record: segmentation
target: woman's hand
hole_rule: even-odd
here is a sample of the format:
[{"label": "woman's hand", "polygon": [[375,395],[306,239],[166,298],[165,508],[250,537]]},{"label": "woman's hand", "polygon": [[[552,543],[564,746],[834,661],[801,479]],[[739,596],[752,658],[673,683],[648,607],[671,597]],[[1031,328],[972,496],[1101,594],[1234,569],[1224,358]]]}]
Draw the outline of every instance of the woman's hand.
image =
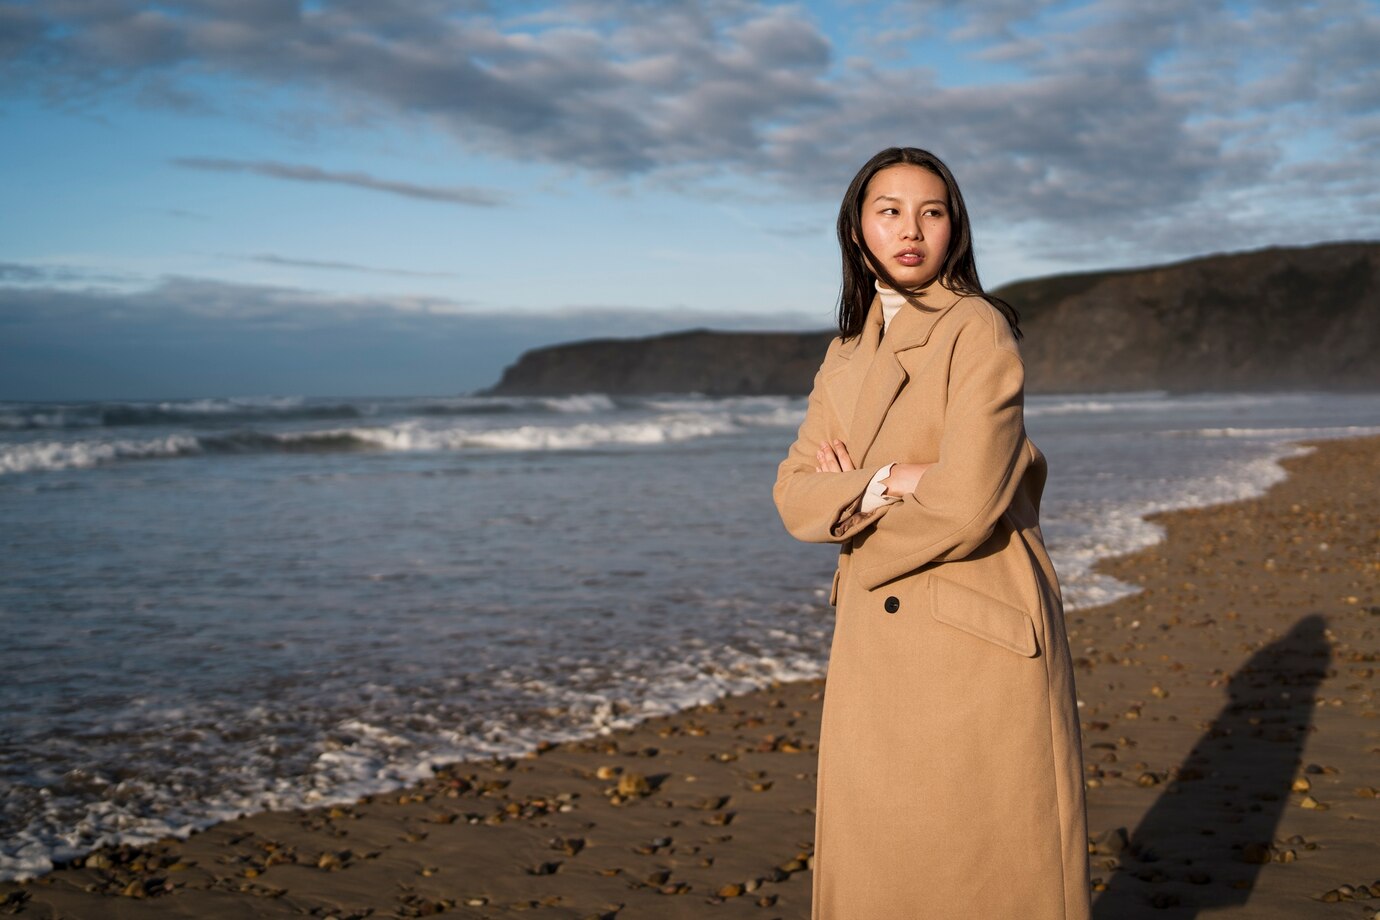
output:
[{"label": "woman's hand", "polygon": [[894,464],[890,475],[884,481],[887,495],[900,497],[914,492],[924,474],[934,463],[898,463]]},{"label": "woman's hand", "polygon": [[836,439],[830,441],[821,441],[817,456],[816,472],[836,472],[853,471],[855,467],[843,441]]},{"label": "woman's hand", "polygon": [[[924,474],[934,463],[898,463],[893,464],[891,474],[884,480],[887,495],[900,497],[914,492]],[[841,472],[856,469],[842,440],[834,439],[830,441],[821,441],[817,454],[816,472]]]}]

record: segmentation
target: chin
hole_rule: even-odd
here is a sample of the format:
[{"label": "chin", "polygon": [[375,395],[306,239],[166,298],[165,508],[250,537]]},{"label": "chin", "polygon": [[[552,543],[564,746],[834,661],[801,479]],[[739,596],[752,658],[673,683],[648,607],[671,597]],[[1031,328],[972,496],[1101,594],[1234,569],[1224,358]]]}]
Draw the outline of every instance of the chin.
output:
[{"label": "chin", "polygon": [[937,279],[937,273],[927,273],[922,275],[913,273],[898,273],[893,271],[892,276],[897,283],[907,288],[916,289],[926,287]]}]

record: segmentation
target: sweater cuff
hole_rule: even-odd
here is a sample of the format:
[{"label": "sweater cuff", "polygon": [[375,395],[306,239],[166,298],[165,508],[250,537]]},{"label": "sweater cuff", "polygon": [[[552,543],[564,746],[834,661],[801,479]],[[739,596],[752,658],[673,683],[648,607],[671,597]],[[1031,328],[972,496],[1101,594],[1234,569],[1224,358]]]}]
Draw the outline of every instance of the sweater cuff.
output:
[{"label": "sweater cuff", "polygon": [[886,486],[882,481],[890,476],[894,462],[886,465],[879,469],[868,484],[863,495],[860,509],[861,513],[868,513],[884,505],[900,501],[901,497],[886,495]]}]

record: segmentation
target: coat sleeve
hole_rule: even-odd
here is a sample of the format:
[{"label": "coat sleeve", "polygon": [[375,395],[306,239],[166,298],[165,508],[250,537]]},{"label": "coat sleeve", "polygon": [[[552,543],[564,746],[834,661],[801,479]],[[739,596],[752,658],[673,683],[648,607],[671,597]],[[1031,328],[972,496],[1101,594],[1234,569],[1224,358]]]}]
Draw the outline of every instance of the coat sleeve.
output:
[{"label": "coat sleeve", "polygon": [[[887,504],[865,515],[858,513],[865,489],[882,465],[842,472],[816,472],[816,453],[820,440],[845,437],[842,424],[825,400],[822,382],[824,370],[839,341],[836,337],[814,379],[804,420],[786,458],[779,465],[772,496],[787,531],[797,539],[808,542],[843,542],[879,519],[893,505]],[[836,526],[846,520],[846,527]]]},{"label": "coat sleeve", "polygon": [[859,541],[853,569],[863,585],[871,589],[931,562],[959,559],[969,555],[987,539],[1010,504],[1031,459],[1026,447],[1023,411],[1024,369],[1011,328],[995,310],[976,310],[957,335],[950,359],[947,405],[937,462],[926,471],[915,491],[893,505]]}]

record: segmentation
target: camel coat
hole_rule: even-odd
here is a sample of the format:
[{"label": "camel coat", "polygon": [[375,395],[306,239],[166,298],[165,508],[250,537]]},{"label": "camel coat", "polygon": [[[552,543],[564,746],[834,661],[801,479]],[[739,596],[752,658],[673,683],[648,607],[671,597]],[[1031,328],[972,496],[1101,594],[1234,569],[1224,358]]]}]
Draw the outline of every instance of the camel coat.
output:
[{"label": "camel coat", "polygon": [[[934,283],[921,298],[926,309],[903,305],[883,338],[881,302],[874,298],[861,336],[832,341],[816,378],[798,438],[779,468],[773,496],[786,529],[800,540],[842,544],[830,600],[837,608],[821,725],[813,883],[813,920],[951,920],[1019,917],[1023,920],[1087,920],[1090,914],[1086,822],[1076,698],[1057,577],[1044,547],[1037,516],[1047,463],[1023,429],[1023,366],[1009,323],[986,299],[956,294]],[[863,515],[860,498],[873,475],[890,461],[933,462],[914,493]],[[858,469],[847,472],[815,472],[817,444],[832,437],[842,439]]]}]

